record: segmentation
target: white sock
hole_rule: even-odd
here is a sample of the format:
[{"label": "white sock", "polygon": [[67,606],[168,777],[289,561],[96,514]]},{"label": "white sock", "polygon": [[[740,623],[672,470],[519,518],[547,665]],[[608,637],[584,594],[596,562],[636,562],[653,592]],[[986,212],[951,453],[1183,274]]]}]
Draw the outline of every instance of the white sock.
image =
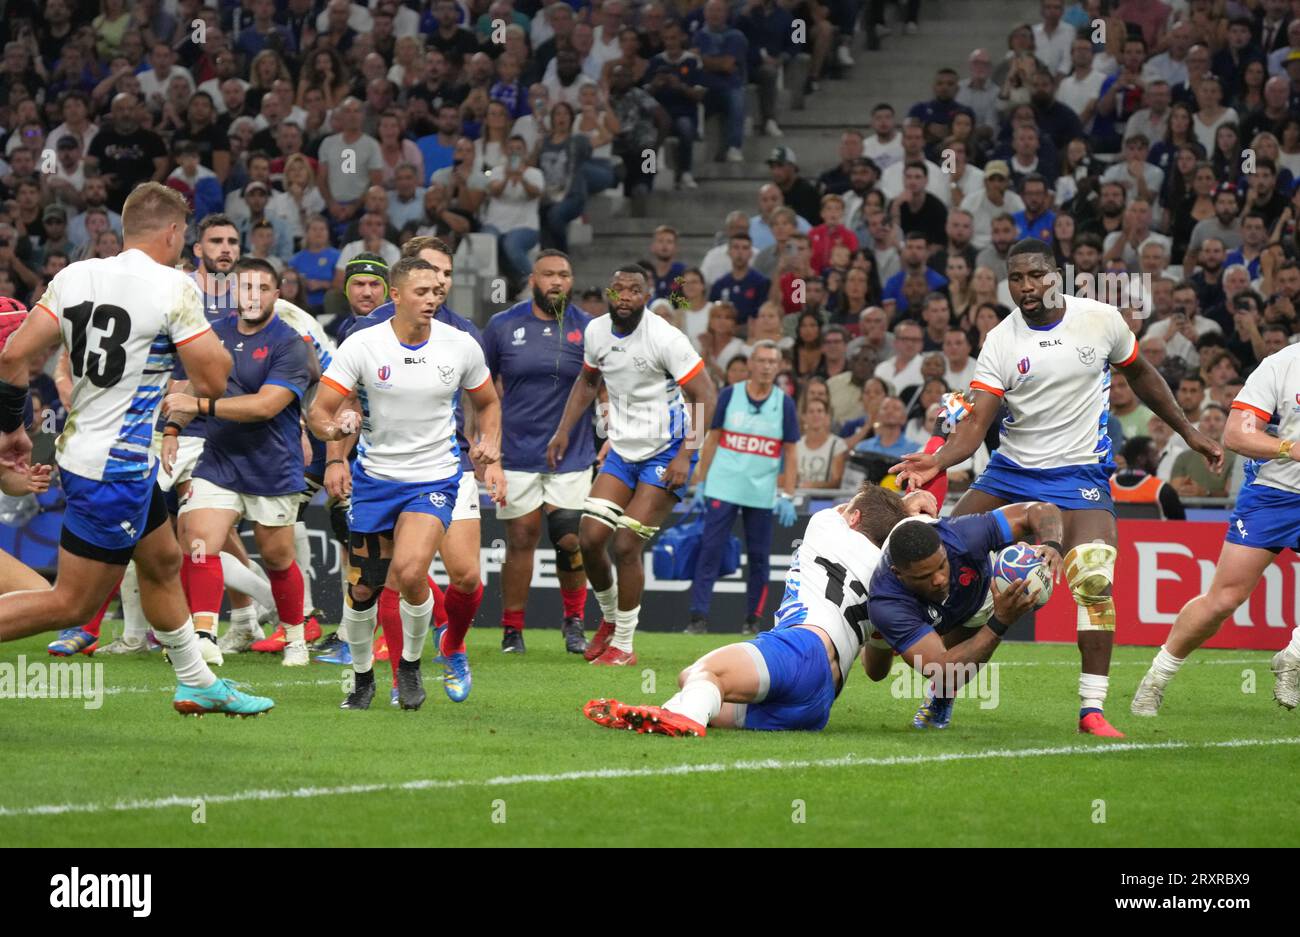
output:
[{"label": "white sock", "polygon": [[633,638],[638,622],[640,606],[630,610],[617,609],[616,614],[614,636],[610,645],[629,654],[633,651]]},{"label": "white sock", "polygon": [[244,565],[234,556],[223,551],[220,556],[225,584],[227,588],[243,593],[265,607],[275,608],[275,601],[268,580],[258,576],[254,571]]},{"label": "white sock", "polygon": [[1300,626],[1297,626],[1293,631],[1292,637],[1286,649],[1287,653],[1294,657],[1300,657]]},{"label": "white sock", "polygon": [[399,605],[403,631],[404,643],[401,657],[408,662],[420,661],[432,616],[434,604],[432,591],[425,602],[417,606],[411,605],[404,599],[400,600]]},{"label": "white sock", "polygon": [[1081,673],[1079,680],[1079,693],[1082,708],[1104,709],[1104,703],[1108,690],[1109,676],[1085,673]]},{"label": "white sock", "polygon": [[720,711],[723,701],[721,693],[712,681],[701,678],[689,679],[678,693],[664,704],[662,708],[685,716],[704,726],[708,726],[710,722]]},{"label": "white sock", "polygon": [[305,625],[302,621],[295,625],[282,622],[285,632],[287,643],[305,642]]},{"label": "white sock", "polygon": [[216,682],[216,678],[202,657],[192,620],[187,618],[186,622],[178,629],[170,632],[156,629],[155,633],[158,640],[165,648],[178,680],[183,685],[205,688]]},{"label": "white sock", "polygon": [[350,647],[354,672],[361,673],[371,670],[373,665],[373,639],[377,616],[377,605],[373,605],[367,610],[357,611],[346,600],[343,606],[339,631]]},{"label": "white sock", "polygon": [[255,604],[239,608],[232,608],[230,615],[230,631],[235,632],[246,632],[256,631],[263,636],[258,624],[258,613]]},{"label": "white sock", "polygon": [[1162,646],[1152,661],[1151,672],[1159,686],[1164,686],[1174,677],[1187,659],[1175,657],[1168,652],[1165,646]]},{"label": "white sock", "polygon": [[605,621],[612,623],[617,622],[617,581],[613,580],[609,589],[601,591],[593,590],[602,612],[602,616]]},{"label": "white sock", "polygon": [[140,644],[145,642],[149,625],[142,609],[136,566],[133,560],[128,565],[120,587],[120,597],[124,622],[123,641],[129,644]]},{"label": "white sock", "polygon": [[303,600],[304,614],[309,615],[316,609],[312,595],[311,556],[310,541],[306,524],[302,520],[295,523],[295,549],[297,561],[301,571],[304,585]]}]

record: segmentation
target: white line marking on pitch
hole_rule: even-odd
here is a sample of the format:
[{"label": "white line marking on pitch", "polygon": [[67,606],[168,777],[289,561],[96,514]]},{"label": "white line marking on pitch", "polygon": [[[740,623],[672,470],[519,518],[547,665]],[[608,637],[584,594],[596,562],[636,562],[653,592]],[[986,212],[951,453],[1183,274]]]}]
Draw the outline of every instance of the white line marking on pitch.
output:
[{"label": "white line marking on pitch", "polygon": [[685,764],[660,768],[580,770],[555,774],[530,774],[501,776],[485,779],[423,779],[397,783],[377,783],[330,787],[306,787],[289,790],[248,790],[225,794],[174,795],[157,799],[117,801],[110,803],[71,803],[16,807],[0,807],[0,817],[41,816],[153,810],[174,807],[191,809],[197,799],[209,805],[322,797],[395,791],[415,791],[542,784],[580,780],[610,780],[748,771],[867,767],[892,767],[976,760],[1107,754],[1140,751],[1262,747],[1300,744],[1300,736],[1265,739],[1234,739],[1205,743],[1178,742],[1101,744],[1094,746],[1077,745],[1052,748],[1007,749],[872,758],[847,755],[832,759],[785,761],[774,759],[720,763]]}]

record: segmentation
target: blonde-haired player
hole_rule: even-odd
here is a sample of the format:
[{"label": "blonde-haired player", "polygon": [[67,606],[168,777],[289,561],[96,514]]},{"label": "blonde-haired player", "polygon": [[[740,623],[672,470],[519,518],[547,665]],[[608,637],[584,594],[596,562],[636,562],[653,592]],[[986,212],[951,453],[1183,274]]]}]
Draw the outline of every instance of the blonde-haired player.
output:
[{"label": "blonde-haired player", "polygon": [[135,559],[145,612],[180,681],[172,705],[183,714],[224,713],[250,716],[273,708],[272,700],[245,694],[228,681],[217,679],[202,658],[179,579],[181,554],[156,482],[158,463],[151,450],[153,428],[178,354],[197,393],[208,398],[223,395],[232,361],[206,323],[197,287],[177,266],[184,246],[188,207],[177,191],[147,182],[131,192],[123,207],[124,249],[117,257],[76,262],[57,273],[29,318],[0,353],[0,465],[18,469],[28,464],[32,445],[21,422],[29,364],[60,340],[70,353],[74,381],[67,423],[55,451],[67,500],[55,586],[51,591],[17,592],[0,597],[0,641],[79,624],[89,619],[117,584],[128,561]]}]

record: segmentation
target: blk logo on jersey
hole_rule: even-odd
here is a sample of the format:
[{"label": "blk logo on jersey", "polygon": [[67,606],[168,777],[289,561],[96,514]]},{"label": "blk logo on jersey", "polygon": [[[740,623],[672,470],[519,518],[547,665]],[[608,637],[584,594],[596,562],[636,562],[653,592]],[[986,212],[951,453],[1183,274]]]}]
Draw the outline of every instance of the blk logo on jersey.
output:
[{"label": "blk logo on jersey", "polygon": [[425,364],[427,361],[426,357],[415,358],[407,357],[404,360],[404,364],[409,365]]},{"label": "blk logo on jersey", "polygon": [[378,379],[381,381],[387,381],[391,375],[391,366],[385,365],[379,368],[377,372]]},{"label": "blk logo on jersey", "polygon": [[1019,360],[1017,367],[1020,374],[1027,374],[1030,369],[1030,359],[1026,357]]},{"label": "blk logo on jersey", "polygon": [[1096,357],[1095,348],[1092,346],[1083,346],[1076,349],[1081,362],[1086,366],[1090,366],[1095,363]]}]

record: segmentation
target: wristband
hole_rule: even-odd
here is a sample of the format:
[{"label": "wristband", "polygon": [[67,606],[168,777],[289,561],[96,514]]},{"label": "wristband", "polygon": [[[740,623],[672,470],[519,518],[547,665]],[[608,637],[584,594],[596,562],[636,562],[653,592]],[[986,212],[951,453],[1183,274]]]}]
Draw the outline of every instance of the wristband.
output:
[{"label": "wristband", "polygon": [[1042,546],[1047,546],[1053,548],[1057,553],[1063,557],[1065,555],[1062,544],[1058,541],[1050,540],[1042,541]]},{"label": "wristband", "polygon": [[178,431],[183,431],[184,427],[178,422],[169,420],[164,423],[164,430],[173,428]]},{"label": "wristband", "polygon": [[16,386],[0,380],[0,432],[11,433],[24,426],[24,413],[28,395],[28,388]]},{"label": "wristband", "polygon": [[334,459],[332,460],[328,460],[325,464],[325,469],[335,464],[346,464],[346,460],[342,459]]},{"label": "wristband", "polygon": [[999,638],[1003,637],[1009,628],[1009,625],[1000,621],[996,616],[991,615],[986,624]]},{"label": "wristband", "polygon": [[780,499],[789,500],[793,500],[793,495],[784,491],[780,491],[778,494]]},{"label": "wristband", "polygon": [[209,416],[214,419],[217,419],[216,404],[218,398],[214,397],[209,398]]},{"label": "wristband", "polygon": [[1283,440],[1280,444],[1278,452],[1275,458],[1278,460],[1286,460],[1291,459],[1291,451],[1294,445],[1294,440]]}]

